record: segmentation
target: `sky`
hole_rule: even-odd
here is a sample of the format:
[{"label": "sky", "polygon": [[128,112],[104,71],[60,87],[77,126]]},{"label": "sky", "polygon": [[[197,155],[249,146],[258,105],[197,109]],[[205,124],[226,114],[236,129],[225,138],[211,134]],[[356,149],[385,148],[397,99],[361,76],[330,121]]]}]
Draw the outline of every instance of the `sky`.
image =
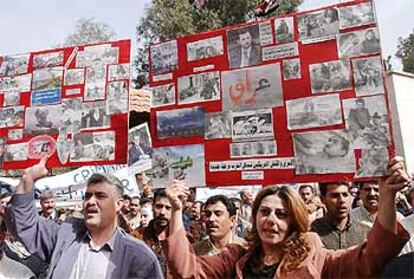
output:
[{"label": "sky", "polygon": [[[150,0],[75,0],[68,1],[50,0],[2,0],[2,7],[0,11],[0,55],[21,53],[48,49],[63,42],[66,36],[73,30],[78,19],[93,17],[108,24],[113,27],[118,39],[130,38],[134,45],[136,38],[135,29],[137,23],[144,13],[146,4],[150,3]],[[414,0],[375,0],[378,20],[380,30],[384,56],[393,55],[397,49],[397,40],[399,36],[406,37],[414,28],[414,19],[412,15]],[[337,3],[341,0],[305,0],[298,10],[303,11]],[[401,65],[397,58],[392,60],[395,69],[399,69]]]}]

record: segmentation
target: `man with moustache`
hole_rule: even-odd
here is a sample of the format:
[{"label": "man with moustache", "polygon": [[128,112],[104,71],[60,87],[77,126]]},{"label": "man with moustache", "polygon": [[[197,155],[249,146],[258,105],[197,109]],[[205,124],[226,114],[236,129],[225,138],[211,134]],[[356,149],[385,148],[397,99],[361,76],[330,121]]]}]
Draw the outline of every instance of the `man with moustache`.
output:
[{"label": "man with moustache", "polygon": [[205,204],[205,219],[208,238],[193,244],[194,252],[198,255],[214,255],[218,254],[230,244],[238,244],[242,246],[245,246],[244,240],[237,236],[233,229],[237,224],[236,216],[237,212],[235,205],[225,195],[215,195],[208,199]]},{"label": "man with moustache", "polygon": [[44,191],[40,196],[40,204],[42,209],[39,213],[39,215],[47,219],[55,220],[56,219],[55,202],[55,198],[54,194],[50,191]]},{"label": "man with moustache", "polygon": [[319,183],[319,187],[322,201],[326,206],[327,212],[326,216],[313,222],[311,226],[311,230],[317,233],[320,237],[323,243],[326,248],[335,250],[347,248],[359,244],[365,240],[365,236],[372,227],[363,223],[355,222],[350,215],[351,202],[350,183],[346,182],[335,182],[333,183]]},{"label": "man with moustache", "polygon": [[42,259],[51,264],[46,278],[163,278],[159,264],[154,254],[143,242],[135,240],[118,227],[117,216],[121,209],[122,203],[123,188],[121,182],[114,176],[107,174],[93,174],[88,180],[86,184],[85,198],[83,202],[84,214],[84,219],[78,219],[74,218],[69,222],[58,224],[53,221],[42,218],[37,214],[33,197],[34,185],[37,180],[48,175],[46,165],[48,157],[43,157],[39,163],[26,169],[8,207],[8,215],[13,223],[18,236],[26,246],[30,253],[35,253]]}]

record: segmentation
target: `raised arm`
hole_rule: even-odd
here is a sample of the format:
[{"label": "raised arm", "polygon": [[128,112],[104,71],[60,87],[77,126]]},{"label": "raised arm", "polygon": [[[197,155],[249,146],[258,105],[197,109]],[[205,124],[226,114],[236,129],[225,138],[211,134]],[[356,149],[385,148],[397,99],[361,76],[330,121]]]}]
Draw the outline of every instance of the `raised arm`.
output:
[{"label": "raised arm", "polygon": [[39,179],[47,175],[48,171],[46,165],[48,158],[44,157],[36,164],[24,170],[24,173],[7,209],[7,215],[18,236],[31,254],[36,253],[39,257],[49,263],[51,258],[56,241],[58,231],[60,226],[53,221],[39,217],[34,201],[34,183]]},{"label": "raised arm", "polygon": [[236,261],[240,258],[243,253],[243,249],[238,246],[233,246],[218,255],[212,256],[198,256],[194,253],[193,249],[186,236],[182,219],[182,210],[183,206],[181,197],[189,195],[189,191],[182,181],[175,180],[172,185],[168,187],[166,192],[172,206],[172,213],[169,225],[169,236],[164,246],[166,253],[169,265],[172,265],[174,270],[180,278],[227,278],[234,277],[233,273]]}]

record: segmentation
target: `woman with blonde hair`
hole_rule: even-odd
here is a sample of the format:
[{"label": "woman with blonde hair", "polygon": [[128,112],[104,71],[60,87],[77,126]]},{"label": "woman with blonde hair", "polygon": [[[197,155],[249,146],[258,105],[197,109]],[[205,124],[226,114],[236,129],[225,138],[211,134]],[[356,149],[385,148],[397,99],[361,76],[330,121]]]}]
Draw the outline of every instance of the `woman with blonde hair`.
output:
[{"label": "woman with blonde hair", "polygon": [[167,194],[173,207],[170,222],[170,233],[165,246],[168,263],[176,273],[176,278],[353,278],[378,277],[385,265],[397,256],[409,238],[408,233],[396,222],[395,195],[409,180],[401,157],[397,157],[390,160],[387,180],[382,180],[379,211],[375,225],[368,235],[368,240],[361,244],[345,250],[329,250],[324,248],[320,239],[315,233],[308,232],[309,224],[306,206],[296,192],[287,186],[268,186],[261,190],[256,197],[252,209],[252,229],[247,238],[251,246],[247,251],[236,245],[229,245],[226,250],[215,256],[196,256],[185,236],[182,220],[182,196],[188,195],[188,190],[181,181],[174,181],[172,185],[168,187]]}]

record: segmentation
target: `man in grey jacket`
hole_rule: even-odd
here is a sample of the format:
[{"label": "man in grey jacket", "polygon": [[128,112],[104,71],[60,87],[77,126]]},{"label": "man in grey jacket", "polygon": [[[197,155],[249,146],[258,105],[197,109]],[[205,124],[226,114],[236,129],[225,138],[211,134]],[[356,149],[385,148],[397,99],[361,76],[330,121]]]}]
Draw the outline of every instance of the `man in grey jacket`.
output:
[{"label": "man in grey jacket", "polygon": [[122,195],[123,189],[119,180],[110,175],[95,174],[88,180],[86,190],[84,202],[84,219],[74,219],[61,225],[57,224],[53,221],[40,218],[36,210],[33,198],[33,188],[35,181],[47,175],[48,171],[46,167],[47,158],[43,158],[38,164],[26,169],[8,208],[9,219],[15,227],[18,235],[26,246],[30,253],[35,253],[50,264],[47,278],[163,278],[160,266],[155,255],[143,242],[135,240],[117,226],[117,214],[122,206]]}]

